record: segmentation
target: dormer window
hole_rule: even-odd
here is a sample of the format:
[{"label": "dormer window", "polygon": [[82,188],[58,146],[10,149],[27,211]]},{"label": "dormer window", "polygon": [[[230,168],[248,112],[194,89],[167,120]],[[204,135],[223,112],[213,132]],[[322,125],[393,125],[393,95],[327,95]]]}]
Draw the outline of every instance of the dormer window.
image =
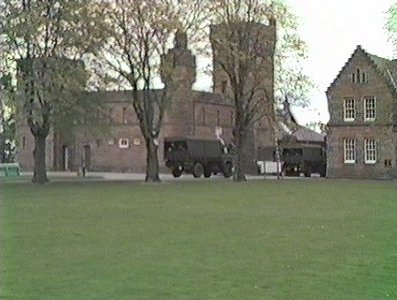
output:
[{"label": "dormer window", "polygon": [[351,74],[351,79],[353,84],[364,84],[368,82],[368,73],[366,72],[364,72],[359,69],[356,70],[356,71]]}]

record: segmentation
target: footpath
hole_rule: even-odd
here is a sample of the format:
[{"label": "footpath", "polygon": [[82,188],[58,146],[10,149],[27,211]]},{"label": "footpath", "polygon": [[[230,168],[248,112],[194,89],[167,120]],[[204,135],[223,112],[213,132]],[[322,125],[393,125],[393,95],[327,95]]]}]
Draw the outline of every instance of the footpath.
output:
[{"label": "footpath", "polygon": [[[57,181],[68,180],[79,180],[83,181],[88,180],[93,181],[97,180],[99,181],[103,180],[108,181],[144,181],[145,177],[145,173],[124,173],[102,172],[87,172],[85,177],[80,176],[75,172],[66,172],[47,172],[48,177]],[[168,174],[162,173],[159,178],[163,181],[190,181],[213,180],[232,180],[230,179],[226,179],[222,176],[218,176],[216,175],[209,178],[195,178],[189,174],[185,174],[178,178],[174,178],[172,174]],[[278,179],[274,176],[252,175],[248,175],[247,178],[248,180],[269,179]],[[31,178],[34,174],[31,172],[22,172],[20,176]]]}]

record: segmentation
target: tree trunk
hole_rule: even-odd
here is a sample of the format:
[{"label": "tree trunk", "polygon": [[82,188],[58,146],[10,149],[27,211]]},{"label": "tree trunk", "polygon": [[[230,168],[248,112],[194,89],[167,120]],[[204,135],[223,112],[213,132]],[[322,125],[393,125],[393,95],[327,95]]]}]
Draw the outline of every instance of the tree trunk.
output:
[{"label": "tree trunk", "polygon": [[158,145],[155,144],[155,140],[153,139],[147,139],[146,142],[147,153],[146,170],[146,174],[145,181],[148,182],[160,182],[159,174],[159,170],[158,149]]},{"label": "tree trunk", "polygon": [[49,181],[48,180],[46,169],[46,163],[45,159],[46,151],[46,136],[39,135],[34,137],[35,139],[35,147],[33,151],[34,163],[34,172],[32,182],[34,183],[43,184]]},{"label": "tree trunk", "polygon": [[281,158],[280,150],[280,146],[278,138],[279,136],[277,126],[275,119],[274,118],[274,122],[272,121],[274,132],[275,153],[275,157],[277,165],[277,179],[279,179],[283,177],[282,173]]},{"label": "tree trunk", "polygon": [[244,158],[244,153],[245,147],[244,143],[245,143],[244,135],[241,131],[236,134],[238,135],[236,139],[237,140],[236,151],[234,169],[233,180],[236,182],[242,182],[247,180],[246,177],[245,173]]}]

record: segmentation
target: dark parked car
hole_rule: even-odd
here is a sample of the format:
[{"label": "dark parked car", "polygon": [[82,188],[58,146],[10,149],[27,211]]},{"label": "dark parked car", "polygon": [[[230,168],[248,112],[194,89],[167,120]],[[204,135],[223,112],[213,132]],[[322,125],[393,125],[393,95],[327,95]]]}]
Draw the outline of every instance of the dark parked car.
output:
[{"label": "dark parked car", "polygon": [[209,177],[213,174],[222,174],[226,177],[230,177],[232,175],[233,165],[233,159],[232,155],[228,153],[228,148],[222,144],[220,140],[212,139],[203,139],[188,137],[181,138],[164,138],[164,157],[167,168],[170,168],[174,177],[180,177],[183,172],[191,174],[195,177],[198,178],[202,176]]}]

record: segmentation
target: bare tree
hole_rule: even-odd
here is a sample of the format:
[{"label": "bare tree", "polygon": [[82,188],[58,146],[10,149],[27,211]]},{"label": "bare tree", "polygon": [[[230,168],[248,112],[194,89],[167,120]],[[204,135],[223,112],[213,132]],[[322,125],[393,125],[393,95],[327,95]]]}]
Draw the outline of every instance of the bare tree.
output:
[{"label": "bare tree", "polygon": [[188,31],[191,36],[199,37],[201,26],[204,22],[204,1],[196,0],[184,0],[180,1],[168,0],[119,0],[112,3],[105,8],[106,20],[110,37],[101,51],[97,53],[97,57],[104,72],[103,77],[112,78],[121,83],[122,87],[129,87],[132,91],[131,101],[139,121],[140,128],[145,141],[147,153],[146,166],[146,182],[159,182],[158,138],[160,134],[165,111],[171,100],[169,89],[158,89],[160,74],[164,77],[172,73],[172,68],[165,64],[161,64],[161,58],[166,54],[177,31]]},{"label": "bare tree", "polygon": [[46,140],[55,123],[71,125],[83,115],[87,119],[91,114],[96,116],[95,106],[89,105],[77,96],[81,93],[85,86],[86,74],[80,60],[86,53],[92,51],[100,39],[102,32],[100,26],[99,17],[91,8],[95,1],[71,0],[44,0],[40,1],[26,0],[3,0],[0,4],[0,30],[2,47],[6,52],[7,58],[14,61],[16,66],[15,74],[18,80],[18,98],[20,111],[23,115],[34,137],[35,147],[33,152],[34,160],[34,173],[32,181],[36,183],[44,183],[48,181],[45,162]]},{"label": "bare tree", "polygon": [[[245,163],[249,137],[252,133],[252,129],[260,119],[267,118],[276,133],[277,124],[275,116],[275,92],[282,94],[288,93],[296,95],[301,93],[307,79],[302,75],[295,75],[286,65],[287,57],[304,57],[304,44],[296,34],[296,25],[295,20],[281,1],[245,0],[214,0],[213,9],[214,20],[218,25],[212,27],[211,38],[213,44],[214,66],[214,72],[223,72],[225,81],[217,84],[226,84],[227,88],[225,94],[235,106],[235,117],[234,138],[236,146],[236,160],[234,176],[234,181],[245,181]],[[300,74],[299,70],[295,73]]]}]

